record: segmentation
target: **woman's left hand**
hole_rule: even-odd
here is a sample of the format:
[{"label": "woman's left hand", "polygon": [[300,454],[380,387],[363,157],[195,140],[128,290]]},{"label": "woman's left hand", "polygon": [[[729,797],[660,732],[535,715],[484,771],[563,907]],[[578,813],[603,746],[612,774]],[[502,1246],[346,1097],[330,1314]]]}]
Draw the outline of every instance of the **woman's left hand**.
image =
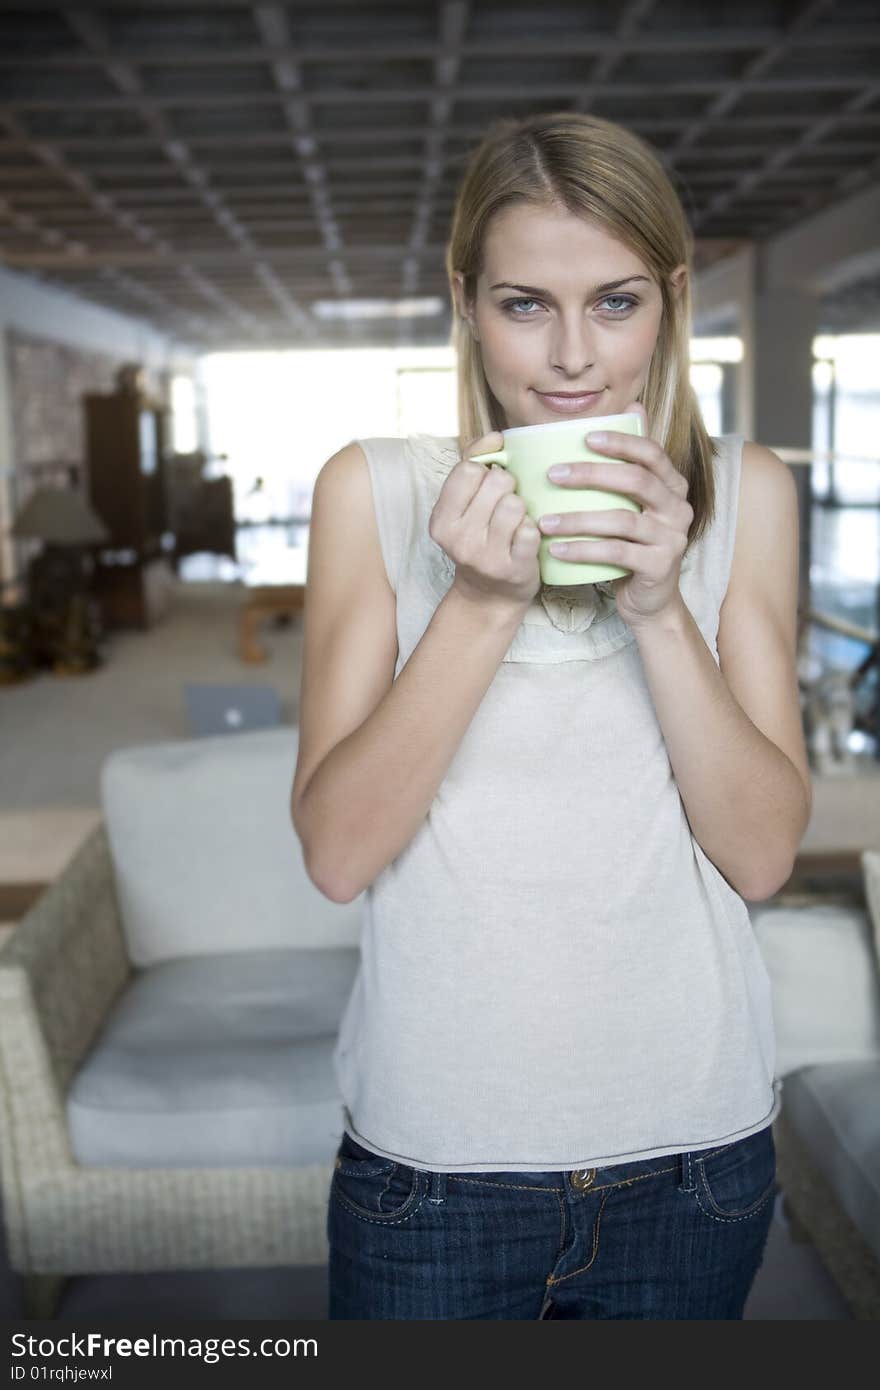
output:
[{"label": "woman's left hand", "polygon": [[[558,526],[546,527],[542,516],[539,523],[542,534],[552,537],[591,535],[602,539],[569,541],[569,550],[559,555],[560,559],[615,564],[632,571],[611,583],[619,614],[632,629],[653,622],[680,602],[679,580],[681,563],[694,513],[687,499],[688,485],[660,445],[653,440],[616,431],[602,431],[603,444],[587,433],[589,448],[629,462],[573,461],[568,477],[557,481],[558,487],[593,487],[629,496],[642,505],[641,513],[622,509],[562,513]],[[647,430],[647,414],[640,403],[630,403],[623,413],[640,413]]]}]

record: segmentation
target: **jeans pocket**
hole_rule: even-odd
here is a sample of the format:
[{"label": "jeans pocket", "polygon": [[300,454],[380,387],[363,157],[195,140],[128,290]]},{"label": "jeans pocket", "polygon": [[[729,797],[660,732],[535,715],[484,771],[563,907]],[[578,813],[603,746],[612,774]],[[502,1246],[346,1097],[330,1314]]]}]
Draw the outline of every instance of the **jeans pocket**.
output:
[{"label": "jeans pocket", "polygon": [[697,1201],[706,1214],[717,1220],[742,1220],[762,1210],[776,1188],[776,1154],[771,1125],[756,1133],[703,1155],[695,1154],[696,1192]]},{"label": "jeans pocket", "polygon": [[330,1194],[354,1215],[376,1221],[398,1218],[408,1213],[415,1204],[419,1193],[418,1173],[416,1169],[374,1153],[353,1139],[345,1131],[337,1151]]}]

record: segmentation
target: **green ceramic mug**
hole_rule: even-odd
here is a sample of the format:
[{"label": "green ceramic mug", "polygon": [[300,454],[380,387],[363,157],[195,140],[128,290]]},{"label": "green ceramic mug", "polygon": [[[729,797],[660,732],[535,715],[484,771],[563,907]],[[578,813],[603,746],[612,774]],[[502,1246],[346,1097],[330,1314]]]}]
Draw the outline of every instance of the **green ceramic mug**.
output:
[{"label": "green ceramic mug", "polygon": [[[586,443],[586,434],[593,430],[611,430],[641,436],[643,432],[642,418],[637,413],[587,417],[502,430],[504,445],[502,450],[470,456],[487,465],[495,462],[508,469],[515,480],[515,490],[525,503],[527,512],[536,522],[544,514],[619,509],[641,512],[641,505],[626,495],[593,488],[575,488],[554,483],[545,475],[552,464],[585,460],[596,460],[613,463],[622,461],[591,450]],[[549,585],[575,585],[599,582],[628,575],[632,571],[615,565],[564,560],[549,553],[549,545],[555,536],[542,534],[539,551],[539,567],[542,583]]]}]

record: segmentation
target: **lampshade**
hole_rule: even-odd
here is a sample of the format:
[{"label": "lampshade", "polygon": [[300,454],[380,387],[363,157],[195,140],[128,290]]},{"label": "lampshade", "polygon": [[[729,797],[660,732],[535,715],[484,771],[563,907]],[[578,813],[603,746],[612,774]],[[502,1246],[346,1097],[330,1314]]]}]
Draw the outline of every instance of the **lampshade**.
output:
[{"label": "lampshade", "polygon": [[69,488],[41,486],[32,493],[16,516],[11,532],[17,539],[38,539],[50,544],[61,545],[84,545],[106,541],[111,534],[80,493]]}]

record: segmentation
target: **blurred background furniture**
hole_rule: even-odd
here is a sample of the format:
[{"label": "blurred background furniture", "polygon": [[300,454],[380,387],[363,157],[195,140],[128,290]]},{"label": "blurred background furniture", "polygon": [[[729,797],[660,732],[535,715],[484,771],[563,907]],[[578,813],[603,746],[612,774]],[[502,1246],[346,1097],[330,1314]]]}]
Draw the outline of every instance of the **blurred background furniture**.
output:
[{"label": "blurred background furniture", "polygon": [[259,630],[268,620],[289,621],[303,611],[308,567],[308,545],[301,548],[291,548],[284,552],[283,569],[276,560],[274,569],[264,565],[252,569],[245,577],[247,595],[239,614],[239,648],[241,660],[249,664],[257,664],[269,660],[269,653],[259,640]]},{"label": "blurred background furniture", "polygon": [[237,735],[148,745],[114,752],[102,767],[102,819],[57,880],[22,919],[0,950],[0,1168],[10,1262],[23,1275],[29,1316],[51,1316],[65,1277],[76,1273],[321,1264],[327,1259],[325,1223],[333,1158],[342,1130],[342,1111],[332,1072],[331,1052],[357,967],[362,903],[334,904],[313,888],[288,811],[299,733],[289,726]]},{"label": "blurred background furniture", "polygon": [[282,707],[278,691],[267,685],[197,683],[184,683],[184,696],[190,733],[196,737],[206,737],[279,726],[282,722]]},{"label": "blurred background furniture", "polygon": [[860,857],[864,877],[865,907],[827,902],[789,906],[773,903],[750,905],[750,914],[771,982],[777,1041],[777,1075],[783,1078],[783,1106],[774,1128],[777,1150],[778,1176],[793,1237],[812,1241],[858,1320],[880,1320],[880,970],[880,852],[864,851]]},{"label": "blurred background furniture", "polygon": [[41,667],[49,666],[56,675],[85,674],[101,663],[99,644],[103,634],[100,609],[94,594],[94,548],[108,538],[108,530],[77,487],[78,465],[37,464],[26,473],[68,468],[69,484],[38,483],[16,513],[10,533],[18,540],[42,542],[42,547],[31,556],[27,571],[24,602],[5,611],[2,623],[3,650],[0,677],[4,683],[25,678]]},{"label": "blurred background furniture", "polygon": [[86,429],[86,468],[91,504],[108,529],[107,548],[99,553],[94,581],[107,627],[149,627],[167,611],[173,586],[173,570],[168,557],[175,543],[168,522],[166,491],[166,457],[169,433],[168,412],[164,403],[146,396],[134,367],[120,370],[117,390],[108,394],[88,393],[83,398]]},{"label": "blurred background furniture", "polygon": [[181,558],[194,553],[209,553],[228,557],[235,561],[237,557],[232,478],[225,474],[211,477],[205,475],[205,469],[216,462],[199,449],[189,454],[175,453],[168,456],[166,473],[169,526],[175,537],[173,561],[176,572]]}]

